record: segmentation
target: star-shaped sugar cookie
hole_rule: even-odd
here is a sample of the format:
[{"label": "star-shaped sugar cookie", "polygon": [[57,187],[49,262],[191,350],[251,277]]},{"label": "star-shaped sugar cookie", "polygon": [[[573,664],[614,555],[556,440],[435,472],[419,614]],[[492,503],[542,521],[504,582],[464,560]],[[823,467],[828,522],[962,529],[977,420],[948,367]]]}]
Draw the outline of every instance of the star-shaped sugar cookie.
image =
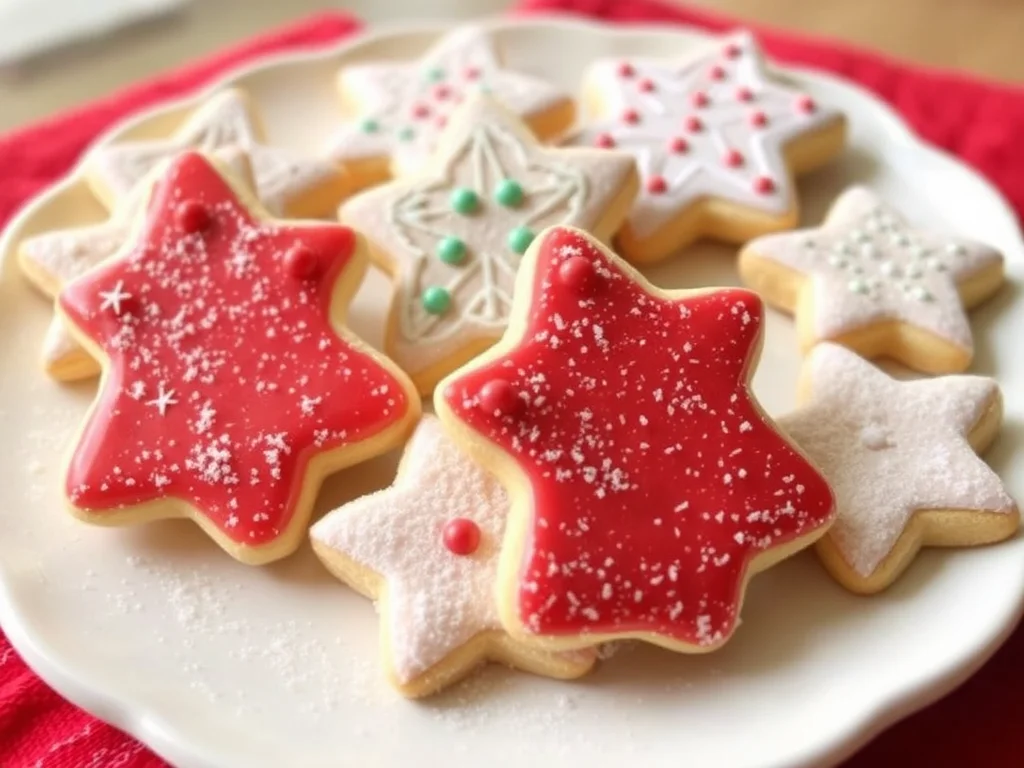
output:
[{"label": "star-shaped sugar cookie", "polygon": [[317,217],[329,213],[349,190],[349,180],[340,167],[329,161],[305,155],[290,149],[265,144],[256,114],[246,94],[231,88],[205,100],[169,137],[119,141],[100,145],[91,151],[86,161],[86,175],[96,193],[111,210],[137,186],[148,173],[180,152],[191,149],[212,152],[229,147],[241,148],[249,155],[260,201],[272,214],[293,217]]},{"label": "star-shaped sugar cookie", "polygon": [[994,542],[1011,536],[1019,525],[1018,510],[999,477],[976,455],[993,441],[1001,425],[1001,395],[995,380],[977,376],[949,376],[912,381],[897,381],[854,353],[836,344],[824,343],[813,349],[804,365],[803,407],[780,420],[780,425],[822,470],[835,490],[838,519],[817,546],[824,563],[837,580],[855,592],[873,593],[890,585],[910,563],[922,545],[963,546]]},{"label": "star-shaped sugar cookie", "polygon": [[505,484],[513,501],[500,564],[497,594],[502,624],[513,637],[552,649],[566,649],[632,637],[683,652],[706,652],[724,644],[736,628],[747,578],[818,539],[833,519],[833,499],[827,482],[760,409],[749,388],[759,353],[764,311],[756,293],[734,288],[668,292],[657,289],[615,255],[581,231],[555,226],[540,235],[522,263],[513,320],[502,342],[441,382],[435,394],[435,407],[448,434]]},{"label": "star-shaped sugar cookie", "polygon": [[330,155],[365,183],[375,183],[387,177],[389,170],[400,176],[420,170],[434,150],[437,141],[453,111],[466,98],[478,92],[488,93],[524,120],[538,137],[549,138],[567,129],[575,119],[572,100],[559,89],[541,79],[504,68],[489,33],[475,27],[463,27],[439,39],[420,59],[412,62],[375,62],[345,66],[338,75],[338,86],[343,99],[359,119],[341,127],[331,144]]},{"label": "star-shaped sugar cookie", "polygon": [[394,486],[349,503],[325,516],[310,531],[315,551],[333,573],[359,591],[378,600],[384,661],[389,679],[407,696],[425,696],[459,679],[485,660],[499,661],[540,674],[563,678],[577,677],[588,671],[595,661],[594,652],[550,653],[512,641],[500,626],[494,594],[498,558],[509,507],[507,495],[498,480],[477,466],[446,437],[435,417],[425,415],[407,445]]},{"label": "star-shaped sugar cookie", "polygon": [[[54,230],[26,238],[18,244],[19,263],[23,272],[36,287],[48,297],[56,297],[62,287],[109,258],[126,244],[135,220],[142,212],[144,198],[151,184],[143,180],[117,204],[108,220],[87,226]],[[45,336],[42,355],[44,369],[55,379],[67,381],[89,378],[99,374],[100,364],[74,340],[60,318],[55,316]],[[237,147],[223,147],[214,153],[225,169],[248,189],[254,189],[253,175],[248,155]]]},{"label": "star-shaped sugar cookie", "polygon": [[67,465],[64,488],[71,513],[90,523],[120,525],[174,517],[190,517],[234,558],[257,565],[290,554],[302,539],[319,484],[326,474],[387,451],[402,441],[419,416],[420,403],[410,381],[396,366],[351,335],[338,320],[360,284],[366,266],[365,247],[353,230],[334,223],[273,220],[241,187],[200,154],[188,151],[170,161],[147,197],[145,218],[122,250],[61,289],[56,309],[77,340],[99,359],[106,372]]},{"label": "star-shaped sugar cookie", "polygon": [[799,218],[793,176],[828,162],[842,150],[846,124],[841,114],[767,71],[756,42],[749,33],[740,33],[708,43],[679,61],[630,58],[598,61],[586,72],[585,93],[591,119],[573,139],[573,143],[625,150],[635,156],[641,175],[641,194],[616,242],[621,253],[632,262],[649,262],[663,259],[699,237],[707,236],[731,242],[744,242],[754,236],[793,226]]},{"label": "star-shaped sugar cookie", "polygon": [[913,368],[930,373],[956,372],[967,368],[973,356],[972,336],[965,310],[985,300],[999,288],[1004,280],[1003,257],[996,249],[979,242],[912,228],[899,213],[866,188],[853,187],[844,192],[834,203],[821,227],[759,238],[747,245],[740,254],[740,273],[745,283],[764,295],[768,301],[795,314],[802,346],[806,349],[823,340],[838,342],[866,357],[888,356]]},{"label": "star-shaped sugar cookie", "polygon": [[541,146],[517,117],[489,97],[477,94],[455,113],[426,169],[421,174],[396,180],[347,200],[340,209],[340,220],[364,232],[378,261],[392,274],[395,284],[385,350],[414,379],[421,392],[429,392],[443,376],[500,338],[508,322],[519,261],[537,232],[550,224],[572,224],[608,239],[626,215],[637,188],[635,165],[628,154]]}]

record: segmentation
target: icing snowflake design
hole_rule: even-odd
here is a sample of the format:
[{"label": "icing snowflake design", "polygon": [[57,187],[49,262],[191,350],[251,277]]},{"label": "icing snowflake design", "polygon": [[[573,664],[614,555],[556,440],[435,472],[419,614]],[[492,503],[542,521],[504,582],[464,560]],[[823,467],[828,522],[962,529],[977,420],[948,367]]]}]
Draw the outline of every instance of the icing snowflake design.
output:
[{"label": "icing snowflake design", "polygon": [[86,519],[101,519],[145,502],[162,501],[200,518],[219,541],[254,548],[269,544],[302,524],[298,487],[305,481],[307,464],[313,454],[333,451],[398,430],[413,411],[405,378],[336,330],[329,318],[335,285],[345,270],[358,269],[355,235],[348,228],[330,224],[290,225],[256,218],[205,158],[192,152],[177,157],[154,189],[143,228],[130,248],[67,285],[58,299],[64,317],[105,352],[109,370],[67,470],[66,491],[74,508]]},{"label": "icing snowflake design", "polygon": [[514,637],[540,637],[566,648],[632,636],[679,650],[713,648],[727,641],[737,624],[742,590],[751,562],[778,547],[815,538],[832,519],[832,496],[826,481],[784,438],[756,404],[748,386],[762,327],[762,306],[756,294],[738,288],[663,295],[581,231],[553,227],[521,268],[532,270],[531,291],[515,299],[526,303],[523,327],[506,336],[493,352],[453,373],[436,391],[435,406],[445,426],[458,441],[484,441],[499,452],[492,469],[516,479],[510,526],[523,526],[523,533],[505,538],[520,543],[520,552],[507,545],[501,561],[499,603],[503,624]]},{"label": "icing snowflake design", "polygon": [[540,230],[552,224],[570,224],[587,228],[596,225],[614,199],[634,176],[633,163],[627,154],[540,147],[519,120],[486,97],[479,96],[467,104],[444,137],[427,175],[413,180],[398,180],[348,200],[342,207],[342,220],[361,229],[395,266],[396,294],[392,310],[397,316],[397,333],[389,353],[406,371],[417,372],[468,344],[485,339],[497,340],[506,326],[511,312],[513,287],[521,256]]},{"label": "icing snowflake design", "polygon": [[641,236],[650,235],[702,198],[722,199],[775,214],[783,214],[793,206],[792,180],[783,155],[787,143],[842,118],[837,111],[820,106],[809,96],[777,82],[767,74],[755,39],[745,32],[724,39],[712,53],[675,64],[648,59],[600,61],[591,67],[587,81],[600,105],[600,114],[574,138],[573,143],[626,150],[635,156],[641,175],[642,191],[629,220],[631,229]]},{"label": "icing snowflake design", "polygon": [[330,155],[339,162],[390,156],[399,174],[417,171],[434,150],[439,136],[456,107],[468,97],[479,92],[488,93],[520,117],[527,118],[569,101],[566,95],[546,82],[503,68],[489,35],[474,27],[465,27],[444,37],[414,63],[377,63],[344,67],[339,76],[340,89],[359,106],[360,122],[343,126],[333,141]]},{"label": "icing snowflake design", "polygon": [[967,437],[988,409],[999,406],[1000,396],[996,381],[978,376],[949,376],[913,381],[897,381],[842,346],[826,343],[816,346],[807,361],[811,398],[807,405],[780,420],[780,424],[830,480],[836,494],[838,518],[827,534],[846,562],[860,577],[870,577],[896,546],[916,512],[924,509],[940,515],[943,510],[1001,514],[1015,522],[1017,509],[998,476],[976,454]]},{"label": "icing snowflake design", "polygon": [[338,169],[329,162],[306,157],[290,150],[262,143],[248,100],[241,91],[229,90],[212,97],[202,104],[172,137],[166,139],[116,142],[99,146],[92,151],[87,161],[87,169],[117,201],[128,195],[154,168],[183,151],[191,149],[211,153],[228,148],[239,148],[248,153],[260,200],[271,213],[282,216],[292,201],[338,176]]},{"label": "icing snowflake design", "polygon": [[772,261],[799,273],[811,281],[814,339],[832,339],[878,322],[898,320],[933,334],[969,351],[973,348],[972,334],[957,285],[1003,261],[1000,253],[991,247],[975,241],[941,235],[911,228],[900,214],[865,187],[850,188],[837,199],[820,228],[766,236],[752,241],[745,250],[755,257]]},{"label": "icing snowflake design", "polygon": [[[501,630],[494,598],[495,579],[509,502],[501,484],[461,452],[443,432],[436,418],[425,416],[407,445],[398,478],[392,487],[356,500],[326,515],[310,532],[314,542],[345,563],[341,570],[359,575],[367,568],[381,577],[380,603],[382,627],[393,675],[404,686],[440,663],[482,633],[494,633],[493,640],[504,645],[502,659],[517,649]],[[491,645],[459,663],[466,672],[488,655]],[[589,667],[594,657],[577,654],[580,673]],[[546,656],[532,649],[518,648],[519,654]],[[572,657],[562,654],[563,663]]]}]

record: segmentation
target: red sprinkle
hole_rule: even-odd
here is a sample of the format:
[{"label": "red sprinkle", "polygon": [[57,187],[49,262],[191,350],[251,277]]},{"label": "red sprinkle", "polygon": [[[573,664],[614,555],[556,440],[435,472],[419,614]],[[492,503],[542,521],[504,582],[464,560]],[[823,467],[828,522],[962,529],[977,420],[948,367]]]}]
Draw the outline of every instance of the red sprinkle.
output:
[{"label": "red sprinkle", "polygon": [[582,256],[572,256],[557,267],[560,281],[569,288],[581,292],[586,292],[591,285],[594,277],[594,266],[590,260]]},{"label": "red sprinkle", "polygon": [[312,248],[297,243],[285,254],[284,261],[288,273],[294,278],[300,280],[309,280],[314,278],[318,275],[320,267],[320,260],[318,255]]},{"label": "red sprinkle", "polygon": [[749,119],[752,126],[760,128],[766,126],[768,123],[768,118],[766,113],[760,110],[758,110],[751,113]]},{"label": "red sprinkle", "polygon": [[726,75],[726,71],[723,66],[717,65],[713,65],[709,71],[709,75],[711,79],[720,81],[725,79]]},{"label": "red sprinkle", "polygon": [[480,530],[475,522],[466,518],[454,518],[446,523],[443,530],[443,538],[444,544],[453,554],[466,556],[473,553],[478,549],[480,541]]},{"label": "red sprinkle", "polygon": [[595,146],[606,149],[615,147],[616,143],[613,137],[607,133],[600,133],[595,138]]},{"label": "red sprinkle", "polygon": [[753,190],[759,194],[772,194],[775,190],[775,183],[771,177],[765,176],[757,176],[753,181]]},{"label": "red sprinkle", "polygon": [[647,179],[646,186],[647,191],[652,194],[662,194],[666,192],[668,187],[666,180],[661,175],[653,175]]},{"label": "red sprinkle", "polygon": [[211,215],[207,207],[197,200],[192,199],[181,202],[177,207],[175,213],[176,222],[183,231],[188,234],[196,234],[206,229],[211,224]]},{"label": "red sprinkle", "polygon": [[744,102],[751,102],[754,98],[754,93],[748,86],[741,86],[736,89],[735,95],[737,99]]},{"label": "red sprinkle", "polygon": [[689,145],[685,138],[681,137],[673,137],[669,143],[669,147],[672,152],[679,153],[683,153],[688,151]]},{"label": "red sprinkle", "polygon": [[744,162],[744,157],[737,149],[728,149],[723,155],[723,161],[725,165],[735,168],[741,166]]},{"label": "red sprinkle", "polygon": [[434,96],[439,100],[445,100],[451,95],[452,91],[450,86],[442,83],[443,84],[437,84],[434,89]]},{"label": "red sprinkle", "polygon": [[617,72],[620,77],[627,78],[633,77],[635,73],[635,69],[629,62],[621,62],[617,68]]},{"label": "red sprinkle", "polygon": [[640,116],[637,110],[633,109],[626,109],[622,114],[622,118],[626,123],[633,124],[637,124],[640,120]]},{"label": "red sprinkle", "polygon": [[435,119],[435,124],[440,128],[444,128],[447,124],[447,117],[444,115],[440,115]]},{"label": "red sprinkle", "polygon": [[655,86],[654,82],[650,79],[645,78],[638,81],[637,86],[639,91],[644,92],[651,92],[655,90]]},{"label": "red sprinkle", "polygon": [[492,379],[483,385],[478,395],[478,405],[486,413],[501,416],[514,416],[520,411],[524,404],[511,384],[503,379]]},{"label": "red sprinkle", "polygon": [[412,114],[414,118],[423,119],[430,115],[430,108],[426,105],[421,103],[414,106]]},{"label": "red sprinkle", "polygon": [[467,80],[475,80],[479,78],[481,73],[478,67],[469,66],[464,69],[463,73],[463,77]]},{"label": "red sprinkle", "polygon": [[694,107],[699,108],[707,106],[710,100],[707,94],[702,91],[696,91],[691,96],[691,102]]},{"label": "red sprinkle", "polygon": [[685,128],[689,131],[694,133],[699,132],[703,129],[703,124],[699,117],[695,116],[688,116],[684,122]]},{"label": "red sprinkle", "polygon": [[816,103],[812,97],[808,95],[802,95],[797,97],[795,105],[798,111],[806,114],[813,113],[817,107]]},{"label": "red sprinkle", "polygon": [[729,43],[723,49],[725,56],[731,59],[736,59],[741,55],[742,51],[741,47],[735,43]]}]

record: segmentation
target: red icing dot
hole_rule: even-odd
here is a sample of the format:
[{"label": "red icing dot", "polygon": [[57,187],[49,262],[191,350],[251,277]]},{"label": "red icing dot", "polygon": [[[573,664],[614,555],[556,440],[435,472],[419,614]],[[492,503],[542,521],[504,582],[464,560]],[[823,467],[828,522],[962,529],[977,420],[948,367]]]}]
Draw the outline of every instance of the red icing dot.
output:
[{"label": "red icing dot", "polygon": [[434,97],[439,100],[444,100],[450,97],[452,92],[450,86],[443,84],[437,84],[434,88]]},{"label": "red icing dot", "polygon": [[723,51],[726,57],[732,59],[736,59],[741,55],[742,51],[741,47],[735,43],[729,43],[724,47]]},{"label": "red icing dot", "polygon": [[638,89],[642,92],[651,92],[655,90],[655,86],[654,82],[650,79],[645,78],[640,80],[637,84]]},{"label": "red icing dot", "polygon": [[695,116],[688,116],[684,122],[685,128],[689,131],[694,133],[699,132],[703,129],[703,124],[699,117]]},{"label": "red icing dot", "polygon": [[689,145],[685,138],[681,137],[673,137],[669,143],[670,150],[675,153],[683,153],[689,150]]},{"label": "red icing dot", "polygon": [[640,120],[640,116],[637,110],[633,109],[626,109],[622,114],[622,119],[627,123],[632,124],[637,124]]},{"label": "red icing dot", "polygon": [[798,111],[806,114],[813,113],[817,107],[816,103],[812,97],[808,95],[801,95],[796,99],[795,106]]},{"label": "red icing dot", "polygon": [[479,406],[485,413],[502,416],[515,416],[520,410],[524,404],[518,395],[514,387],[507,381],[503,379],[494,379],[485,383],[481,388],[478,395]]},{"label": "red icing dot", "polygon": [[771,177],[761,175],[755,178],[753,182],[754,191],[760,194],[770,194],[775,191],[775,183]]},{"label": "red icing dot", "polygon": [[721,65],[715,65],[710,68],[709,73],[709,77],[714,80],[718,80],[719,81],[725,79],[726,75],[726,70]]},{"label": "red icing dot", "polygon": [[708,105],[710,100],[707,94],[702,91],[696,91],[691,96],[691,102],[694,107],[702,108]]},{"label": "red icing dot", "polygon": [[566,286],[584,293],[591,285],[594,277],[594,266],[590,260],[582,256],[572,256],[561,264],[558,269],[559,280]]},{"label": "red icing dot", "polygon": [[745,102],[751,102],[754,98],[754,93],[748,86],[741,86],[736,89],[735,95],[738,100]]},{"label": "red icing dot", "polygon": [[466,518],[454,518],[446,523],[443,530],[443,537],[444,545],[454,554],[463,556],[472,554],[478,549],[480,541],[480,530],[476,523]]},{"label": "red icing dot", "polygon": [[296,244],[286,252],[284,260],[289,275],[300,280],[314,279],[319,273],[320,261],[318,254],[313,249],[301,244]]},{"label": "red icing dot", "polygon": [[443,115],[439,115],[435,120],[435,124],[440,128],[444,128],[447,124],[447,117]]},{"label": "red icing dot", "polygon": [[768,118],[765,112],[758,110],[751,113],[749,119],[752,126],[759,128],[766,126],[768,123]]},{"label": "red icing dot", "polygon": [[464,79],[469,80],[477,80],[480,76],[481,73],[479,67],[470,66],[463,69],[463,75]]},{"label": "red icing dot", "polygon": [[609,133],[599,133],[595,139],[595,146],[602,148],[613,148],[615,145],[615,140]]},{"label": "red icing dot", "polygon": [[175,210],[175,218],[178,225],[185,233],[194,234],[206,229],[211,224],[211,216],[207,207],[197,200],[192,199],[181,202]]},{"label": "red icing dot", "polygon": [[412,113],[414,118],[423,119],[430,115],[430,108],[425,104],[418,104],[414,106]]},{"label": "red icing dot", "polygon": [[741,166],[744,162],[744,157],[737,149],[728,149],[723,155],[723,163],[728,166],[733,168]]},{"label": "red icing dot", "polygon": [[620,77],[627,78],[633,77],[635,73],[635,69],[629,62],[622,62],[618,65],[617,72]]},{"label": "red icing dot", "polygon": [[667,191],[668,186],[666,180],[661,175],[655,175],[647,178],[646,187],[647,191],[652,194],[662,194]]}]

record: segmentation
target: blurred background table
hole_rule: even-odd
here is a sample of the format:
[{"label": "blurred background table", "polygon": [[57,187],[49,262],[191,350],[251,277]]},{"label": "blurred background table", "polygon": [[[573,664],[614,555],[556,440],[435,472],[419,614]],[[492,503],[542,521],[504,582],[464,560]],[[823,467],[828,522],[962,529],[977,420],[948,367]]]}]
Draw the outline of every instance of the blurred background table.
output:
[{"label": "blurred background table", "polygon": [[[507,0],[435,0],[425,5],[405,0],[352,0],[342,3],[301,0],[193,0],[182,11],[40,57],[0,73],[0,132],[87,100],[308,13],[339,6],[370,23],[403,21],[409,18],[450,18],[497,14],[510,4]],[[1024,3],[1020,0],[688,0],[691,4],[712,8],[741,18],[848,41],[926,65],[959,70],[1009,82],[1024,83],[1024,57],[1021,53],[1019,31],[1024,28]]]}]

